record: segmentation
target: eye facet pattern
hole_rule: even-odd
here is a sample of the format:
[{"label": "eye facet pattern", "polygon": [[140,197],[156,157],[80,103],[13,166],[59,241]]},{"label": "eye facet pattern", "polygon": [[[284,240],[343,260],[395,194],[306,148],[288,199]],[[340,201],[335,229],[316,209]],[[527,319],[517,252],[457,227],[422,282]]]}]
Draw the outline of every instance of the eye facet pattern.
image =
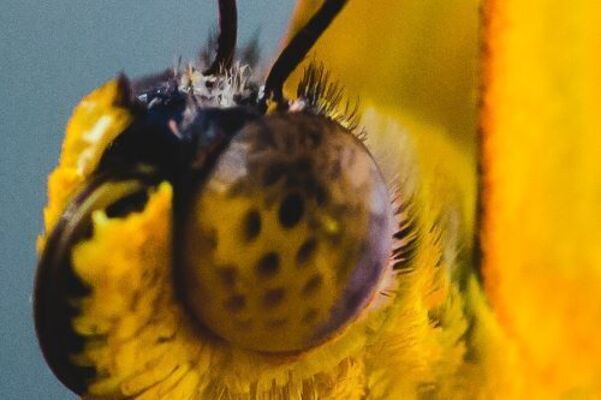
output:
[{"label": "eye facet pattern", "polygon": [[361,142],[334,121],[304,113],[277,113],[246,125],[232,140],[192,199],[182,236],[182,265],[178,266],[186,302],[201,327],[215,333],[224,340],[246,349],[269,352],[286,352],[307,349],[338,333],[353,320],[372,297],[386,267],[392,241],[392,214],[389,204],[389,193],[378,168]]}]

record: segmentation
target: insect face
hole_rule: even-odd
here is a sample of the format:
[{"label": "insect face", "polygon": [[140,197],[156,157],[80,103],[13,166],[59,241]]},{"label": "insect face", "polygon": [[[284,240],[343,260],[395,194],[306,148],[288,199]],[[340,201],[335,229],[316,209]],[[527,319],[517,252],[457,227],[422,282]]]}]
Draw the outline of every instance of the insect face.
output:
[{"label": "insect face", "polygon": [[[94,360],[93,349],[111,344],[111,330],[100,325],[75,323],[89,316],[90,297],[102,289],[103,282],[85,279],[77,267],[76,246],[95,236],[95,217],[123,218],[145,209],[149,196],[164,181],[173,188],[173,234],[168,279],[174,291],[173,303],[186,312],[186,328],[197,341],[224,343],[248,351],[287,354],[307,350],[342,332],[371,300],[389,263],[393,228],[390,195],[380,171],[364,145],[352,132],[353,117],[340,112],[341,91],[327,82],[327,74],[317,67],[309,68],[299,88],[297,99],[283,99],[282,83],[346,2],[328,1],[282,53],[263,85],[256,83],[244,64],[232,64],[235,41],[235,3],[221,0],[221,31],[215,60],[204,71],[196,67],[172,71],[131,83],[124,77],[110,84],[113,91],[105,109],[100,107],[93,125],[87,132],[75,132],[69,140],[83,143],[72,154],[79,182],[47,239],[39,266],[36,289],[36,324],[42,348],[53,371],[69,388],[85,394],[100,374],[113,374],[108,366]],[[127,111],[129,124],[107,139],[102,123],[115,106]],[[74,117],[97,105],[91,99]]]}]

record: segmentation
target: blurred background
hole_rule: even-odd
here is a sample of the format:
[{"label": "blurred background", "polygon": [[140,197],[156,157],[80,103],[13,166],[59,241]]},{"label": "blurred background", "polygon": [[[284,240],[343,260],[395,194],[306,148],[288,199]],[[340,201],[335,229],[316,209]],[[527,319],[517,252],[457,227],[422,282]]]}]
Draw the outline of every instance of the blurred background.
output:
[{"label": "blurred background", "polygon": [[[210,29],[216,27],[217,2],[208,0],[180,0],[176,2],[153,0],[64,0],[49,2],[26,0],[3,2],[0,17],[0,68],[3,78],[0,84],[0,253],[3,257],[0,275],[0,398],[5,399],[67,399],[76,398],[55,379],[47,367],[37,346],[32,317],[32,288],[37,259],[35,241],[42,228],[42,209],[46,201],[46,178],[58,159],[64,128],[72,109],[85,94],[122,71],[133,77],[158,71],[174,64],[180,55],[184,62],[194,59],[205,43]],[[294,0],[255,0],[239,2],[239,41],[242,45],[256,34],[259,40],[263,66],[269,65],[286,28],[293,6]]]}]

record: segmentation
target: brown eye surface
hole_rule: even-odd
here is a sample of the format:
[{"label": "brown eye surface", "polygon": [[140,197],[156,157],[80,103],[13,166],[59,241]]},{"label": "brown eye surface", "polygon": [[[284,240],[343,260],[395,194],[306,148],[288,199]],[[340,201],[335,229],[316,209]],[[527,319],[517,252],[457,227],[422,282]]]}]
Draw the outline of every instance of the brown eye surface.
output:
[{"label": "brown eye surface", "polygon": [[378,168],[363,144],[336,123],[321,117],[299,113],[270,115],[245,126],[218,160],[212,172],[193,197],[191,210],[184,228],[182,283],[188,305],[201,325],[231,343],[247,349],[271,352],[298,351],[326,340],[352,321],[372,297],[384,270],[390,253],[392,222],[388,191]]}]

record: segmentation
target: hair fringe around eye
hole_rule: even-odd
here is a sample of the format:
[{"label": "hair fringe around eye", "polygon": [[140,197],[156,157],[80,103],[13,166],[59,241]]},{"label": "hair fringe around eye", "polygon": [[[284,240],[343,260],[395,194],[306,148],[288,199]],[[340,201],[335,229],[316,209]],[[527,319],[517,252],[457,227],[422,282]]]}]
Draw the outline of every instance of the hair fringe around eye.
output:
[{"label": "hair fringe around eye", "polygon": [[366,132],[361,129],[358,130],[360,118],[359,109],[359,98],[351,102],[346,96],[343,87],[337,82],[331,80],[329,72],[322,63],[311,62],[305,69],[297,88],[297,97],[306,102],[306,109],[330,119],[334,120],[357,136],[357,138],[363,141],[366,139]]}]

